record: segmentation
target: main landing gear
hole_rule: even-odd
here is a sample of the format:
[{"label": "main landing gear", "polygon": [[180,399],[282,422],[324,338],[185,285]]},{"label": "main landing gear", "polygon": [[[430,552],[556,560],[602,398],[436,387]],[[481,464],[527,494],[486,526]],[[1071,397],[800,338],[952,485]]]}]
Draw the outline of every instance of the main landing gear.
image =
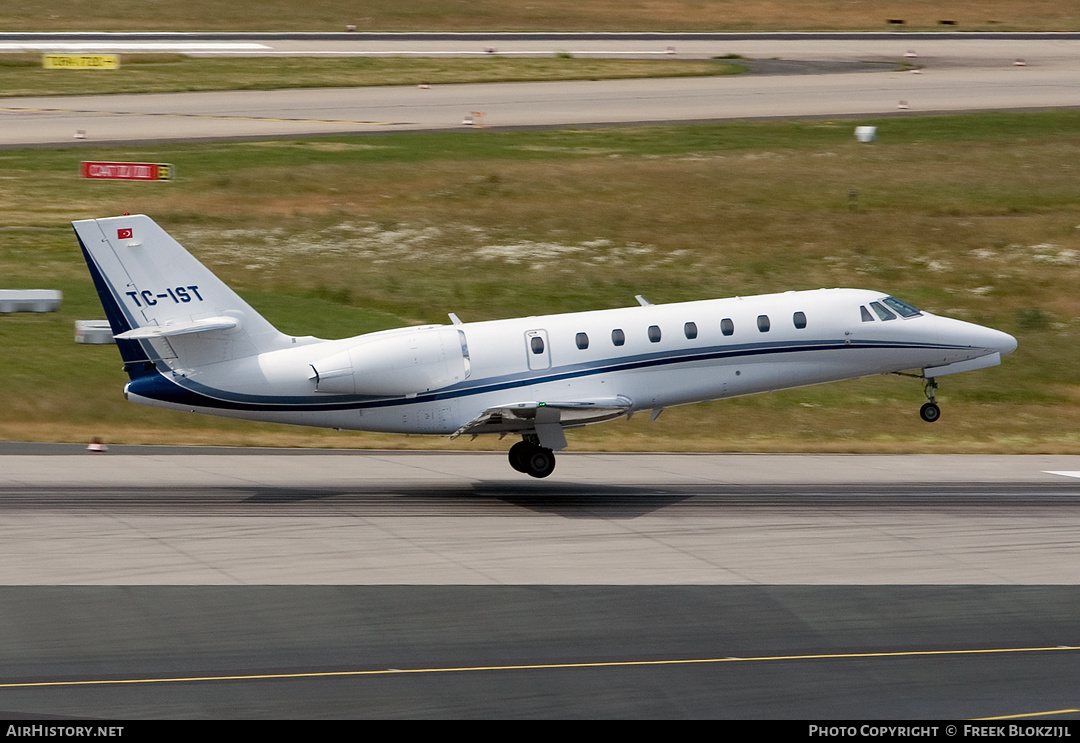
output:
[{"label": "main landing gear", "polygon": [[552,450],[542,446],[537,443],[526,438],[511,447],[508,456],[510,464],[515,470],[537,478],[544,478],[551,474],[555,467],[555,456]]},{"label": "main landing gear", "polygon": [[940,417],[941,413],[940,409],[935,400],[935,393],[938,385],[935,378],[927,378],[924,389],[928,402],[923,405],[920,410],[920,415],[923,420],[927,422],[936,422]]}]

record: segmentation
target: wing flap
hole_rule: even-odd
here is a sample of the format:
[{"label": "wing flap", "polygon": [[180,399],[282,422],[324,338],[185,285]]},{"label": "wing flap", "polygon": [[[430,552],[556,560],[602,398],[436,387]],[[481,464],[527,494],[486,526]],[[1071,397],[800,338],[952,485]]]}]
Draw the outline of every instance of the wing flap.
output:
[{"label": "wing flap", "polygon": [[569,427],[576,427],[615,419],[630,412],[633,403],[628,398],[620,397],[575,401],[531,401],[511,403],[489,408],[452,434],[451,439],[463,435],[522,433],[536,433]]}]

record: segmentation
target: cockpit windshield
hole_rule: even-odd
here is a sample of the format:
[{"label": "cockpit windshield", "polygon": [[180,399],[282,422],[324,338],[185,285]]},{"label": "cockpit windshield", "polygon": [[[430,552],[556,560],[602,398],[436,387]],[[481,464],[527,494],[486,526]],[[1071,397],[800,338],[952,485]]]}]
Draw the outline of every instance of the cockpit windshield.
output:
[{"label": "cockpit windshield", "polygon": [[919,310],[904,302],[893,297],[887,297],[879,300],[886,305],[902,317],[907,318],[918,316],[922,314]]}]

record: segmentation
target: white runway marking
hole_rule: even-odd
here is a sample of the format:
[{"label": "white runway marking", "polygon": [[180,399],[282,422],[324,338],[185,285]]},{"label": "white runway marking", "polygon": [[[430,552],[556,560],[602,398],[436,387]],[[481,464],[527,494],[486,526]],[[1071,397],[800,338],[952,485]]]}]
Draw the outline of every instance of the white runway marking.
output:
[{"label": "white runway marking", "polygon": [[1080,478],[1080,471],[1043,471],[1048,474],[1052,474],[1076,478]]}]

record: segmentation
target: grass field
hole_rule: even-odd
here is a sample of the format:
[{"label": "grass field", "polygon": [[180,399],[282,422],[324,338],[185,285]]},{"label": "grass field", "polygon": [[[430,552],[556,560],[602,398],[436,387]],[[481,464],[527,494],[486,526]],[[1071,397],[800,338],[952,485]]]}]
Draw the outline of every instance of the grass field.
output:
[{"label": "grass field", "polygon": [[[918,419],[922,387],[914,380],[888,377],[669,410],[653,425],[640,417],[572,433],[573,448],[672,449],[695,451],[973,451],[1070,452],[1080,443],[1080,300],[1075,292],[1080,266],[1080,112],[1051,112],[832,122],[730,124],[525,132],[486,131],[189,145],[0,151],[0,274],[4,288],[59,288],[66,294],[61,313],[0,316],[0,439],[203,443],[341,446],[463,446],[438,439],[333,433],[174,414],[124,403],[116,349],[73,344],[73,320],[102,317],[70,228],[71,219],[142,212],[158,220],[286,332],[338,337],[407,323],[444,322],[448,311],[469,320],[630,305],[638,292],[655,303],[836,285],[887,291],[931,311],[987,324],[1018,335],[1020,347],[1001,367],[942,379],[943,420],[931,426]],[[172,162],[180,176],[172,183],[84,182],[75,177],[81,159]],[[879,142],[856,144],[852,129],[860,122],[879,126]],[[489,437],[470,446],[506,446]]]},{"label": "grass field", "polygon": [[[167,0],[94,0],[7,2],[0,9],[0,28],[11,31],[86,30],[106,31],[159,30],[343,31],[348,24],[360,30],[430,30],[453,31],[511,30],[628,30],[635,31],[822,29],[910,29],[943,28],[951,30],[1077,30],[1080,26],[1080,5],[1074,0],[809,0],[759,0],[750,3],[731,0],[595,0],[586,3],[562,0],[413,0],[407,3],[375,0],[359,3],[343,0],[311,0],[301,3],[285,0],[193,0],[178,2]],[[903,25],[888,24],[888,20],[903,20]],[[953,21],[954,25],[942,26],[940,21]]]},{"label": "grass field", "polygon": [[0,54],[0,96],[136,93],[396,85],[604,79],[725,75],[741,72],[744,68],[737,64],[714,61],[585,59],[563,57],[518,59],[491,57],[475,59],[389,58],[194,58],[181,55],[123,55],[120,70],[96,72],[42,69],[41,54]]}]

